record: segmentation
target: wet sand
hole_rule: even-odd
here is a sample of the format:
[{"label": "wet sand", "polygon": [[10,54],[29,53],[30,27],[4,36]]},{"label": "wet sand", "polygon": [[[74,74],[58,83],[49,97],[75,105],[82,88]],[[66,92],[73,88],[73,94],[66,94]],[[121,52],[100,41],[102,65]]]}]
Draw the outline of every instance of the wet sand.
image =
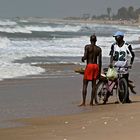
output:
[{"label": "wet sand", "polygon": [[0,113],[0,127],[11,127],[11,125],[10,124],[6,125],[5,126],[3,121],[8,120],[20,118],[39,117],[45,116],[46,117],[55,115],[72,114],[82,112],[84,112],[84,109],[78,108],[77,105],[79,104],[79,100],[81,95],[81,76],[77,75],[76,77],[61,77],[47,78],[39,77],[39,76],[35,78],[7,80],[3,81],[0,82]]},{"label": "wet sand", "polygon": [[79,140],[83,140],[87,139],[90,140],[94,139],[103,140],[101,139],[115,140],[119,139],[130,140],[132,139],[139,140],[140,136],[139,132],[140,126],[139,124],[140,120],[140,98],[139,96],[135,96],[134,98],[133,96],[133,103],[131,104],[110,104],[97,106],[93,106],[92,108],[92,112],[78,114],[76,115],[61,116],[43,117],[24,119],[19,119],[15,121],[22,123],[25,123],[25,126],[21,127],[12,128],[0,129],[0,136],[2,140],[18,140],[16,139],[25,140]]}]

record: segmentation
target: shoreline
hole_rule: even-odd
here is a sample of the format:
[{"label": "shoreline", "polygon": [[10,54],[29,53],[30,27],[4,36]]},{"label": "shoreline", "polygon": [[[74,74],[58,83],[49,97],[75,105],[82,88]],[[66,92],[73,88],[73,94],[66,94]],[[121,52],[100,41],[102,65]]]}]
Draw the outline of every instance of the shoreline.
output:
[{"label": "shoreline", "polygon": [[74,19],[54,19],[48,18],[50,19],[45,19],[48,20],[50,22],[63,22],[78,23],[86,23],[93,24],[91,23],[98,24],[104,24],[115,25],[130,26],[136,26],[140,27],[140,23],[136,21],[133,21],[129,20],[131,21],[125,20],[112,20],[98,19],[100,20],[96,19],[92,19],[94,20],[88,19],[87,20],[81,19],[76,19],[78,20]]}]

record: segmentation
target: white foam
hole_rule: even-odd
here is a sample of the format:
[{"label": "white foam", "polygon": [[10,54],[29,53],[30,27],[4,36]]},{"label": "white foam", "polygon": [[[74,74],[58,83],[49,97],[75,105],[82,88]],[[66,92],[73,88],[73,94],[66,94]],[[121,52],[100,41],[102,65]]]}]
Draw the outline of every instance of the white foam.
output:
[{"label": "white foam", "polygon": [[18,24],[14,21],[12,21],[8,19],[0,19],[0,24],[1,26],[5,26],[10,25],[8,26],[12,25],[10,26],[16,25]]},{"label": "white foam", "polygon": [[80,30],[81,28],[81,26],[77,26],[63,25],[62,26],[58,25],[57,27],[45,26],[35,26],[29,25],[31,26],[25,26],[25,29],[32,31],[40,31],[44,32],[42,31],[49,32],[54,32],[58,31],[69,32],[76,32]]},{"label": "white foam", "polygon": [[32,75],[40,74],[41,72],[45,72],[45,70],[39,67],[30,66],[29,64],[22,64],[12,63],[8,62],[10,63],[0,63],[0,79],[4,79],[18,77],[20,76],[21,78],[21,76]]},{"label": "white foam", "polygon": [[6,37],[0,37],[0,48],[5,48],[10,45],[10,40]]},{"label": "white foam", "polygon": [[13,63],[13,61],[19,58],[25,57],[26,53],[25,52],[22,56],[22,50],[21,53],[20,55],[20,50],[21,50],[23,49],[21,48],[19,49],[13,46],[12,45],[11,41],[7,38],[2,38],[1,36],[0,41],[0,45],[1,43],[0,48],[1,48],[0,55],[0,78],[1,80],[7,78],[12,78],[22,76],[38,74],[45,71],[45,70],[39,67],[31,66],[28,64],[23,64]]},{"label": "white foam", "polygon": [[31,33],[29,34],[33,33],[31,31],[24,28],[25,27],[16,26],[14,27],[0,27],[0,31],[2,32],[13,33]]}]

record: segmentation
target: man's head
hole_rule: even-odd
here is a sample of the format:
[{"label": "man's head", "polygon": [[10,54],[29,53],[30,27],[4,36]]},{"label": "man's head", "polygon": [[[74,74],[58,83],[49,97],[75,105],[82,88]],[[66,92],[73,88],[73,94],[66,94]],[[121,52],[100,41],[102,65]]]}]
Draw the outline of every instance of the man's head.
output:
[{"label": "man's head", "polygon": [[117,43],[121,43],[122,42],[124,37],[124,33],[120,31],[118,31],[112,36],[116,38],[115,39]]},{"label": "man's head", "polygon": [[95,43],[97,40],[96,35],[94,34],[90,36],[90,41],[91,43]]}]

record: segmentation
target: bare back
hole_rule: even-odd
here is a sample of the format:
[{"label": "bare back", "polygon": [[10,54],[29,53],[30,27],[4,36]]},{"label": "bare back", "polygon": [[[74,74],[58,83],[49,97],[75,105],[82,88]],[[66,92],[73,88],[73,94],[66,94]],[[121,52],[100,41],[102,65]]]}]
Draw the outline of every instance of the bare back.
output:
[{"label": "bare back", "polygon": [[90,63],[97,64],[97,61],[102,61],[100,60],[101,58],[101,48],[93,44],[88,44],[90,45],[86,45],[85,48],[85,52],[84,57],[86,58],[87,62],[88,65]]}]

